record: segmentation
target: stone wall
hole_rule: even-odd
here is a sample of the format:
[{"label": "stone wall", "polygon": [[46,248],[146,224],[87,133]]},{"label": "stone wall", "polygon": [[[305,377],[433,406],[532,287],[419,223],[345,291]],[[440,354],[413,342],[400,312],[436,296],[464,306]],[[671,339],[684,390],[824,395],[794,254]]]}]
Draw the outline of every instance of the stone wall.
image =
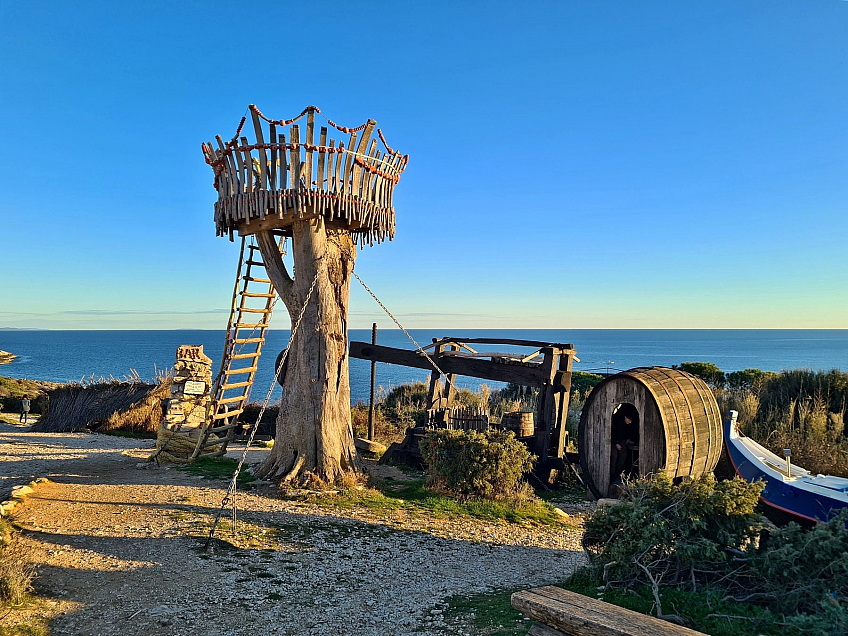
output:
[{"label": "stone wall", "polygon": [[203,353],[203,346],[184,345],[177,348],[173,380],[170,397],[163,424],[170,430],[180,429],[182,433],[191,436],[197,436],[204,423],[209,405],[212,380],[211,366],[213,361]]}]

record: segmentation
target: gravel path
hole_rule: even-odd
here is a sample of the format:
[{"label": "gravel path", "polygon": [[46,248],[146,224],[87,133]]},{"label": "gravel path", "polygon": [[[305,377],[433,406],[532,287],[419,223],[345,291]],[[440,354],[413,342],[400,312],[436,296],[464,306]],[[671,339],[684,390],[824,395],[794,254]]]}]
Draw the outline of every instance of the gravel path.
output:
[{"label": "gravel path", "polygon": [[[579,531],[565,525],[540,527],[470,520],[437,520],[407,511],[373,511],[364,507],[335,512],[312,504],[276,499],[273,486],[266,484],[239,494],[240,537],[219,531],[221,541],[213,555],[202,553],[200,536],[204,536],[224,494],[225,482],[198,478],[177,470],[138,467],[153,442],[89,434],[30,434],[11,426],[0,428],[0,482],[3,488],[45,475],[53,481],[39,488],[16,513],[16,520],[24,530],[23,544],[37,567],[39,592],[54,598],[43,609],[52,615],[51,634],[298,634],[408,634],[480,633],[467,626],[446,625],[442,618],[444,600],[452,595],[540,585],[562,580],[582,559]],[[250,451],[255,462],[266,450]]]}]

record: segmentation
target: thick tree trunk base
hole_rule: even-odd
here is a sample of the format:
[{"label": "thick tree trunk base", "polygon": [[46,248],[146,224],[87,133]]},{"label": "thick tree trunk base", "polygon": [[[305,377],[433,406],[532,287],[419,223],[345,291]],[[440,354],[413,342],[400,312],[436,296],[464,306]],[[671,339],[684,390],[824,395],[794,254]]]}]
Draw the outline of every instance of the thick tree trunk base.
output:
[{"label": "thick tree trunk base", "polygon": [[361,472],[351,426],[347,322],[350,279],[357,250],[348,231],[329,229],[323,219],[308,221],[297,221],[293,227],[293,251],[296,279],[291,281],[271,236],[257,234],[267,271],[295,323],[300,315],[314,280],[314,288],[290,347],[282,399],[276,426],[275,444],[268,458],[254,471],[257,477],[301,486],[314,483],[337,484],[349,475]]}]

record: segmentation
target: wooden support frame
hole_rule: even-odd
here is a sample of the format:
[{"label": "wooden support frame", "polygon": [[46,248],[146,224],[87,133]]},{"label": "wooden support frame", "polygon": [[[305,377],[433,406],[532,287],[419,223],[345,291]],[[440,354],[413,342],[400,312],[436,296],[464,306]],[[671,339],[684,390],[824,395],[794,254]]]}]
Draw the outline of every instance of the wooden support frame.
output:
[{"label": "wooden support frame", "polygon": [[[350,342],[349,355],[354,358],[431,370],[428,389],[428,409],[449,407],[453,397],[456,375],[511,383],[538,388],[537,424],[530,450],[539,457],[537,471],[548,480],[551,470],[562,468],[564,464],[566,433],[566,421],[571,387],[572,367],[575,357],[574,345],[524,340],[484,338],[441,338],[423,348],[433,352],[427,354],[446,375],[445,386],[441,385],[441,374],[421,351],[408,350],[354,341]],[[481,344],[532,347],[539,351],[528,356],[517,355],[509,361],[502,358],[502,354],[493,354],[491,359],[485,359],[485,352],[477,352],[468,344]]]}]

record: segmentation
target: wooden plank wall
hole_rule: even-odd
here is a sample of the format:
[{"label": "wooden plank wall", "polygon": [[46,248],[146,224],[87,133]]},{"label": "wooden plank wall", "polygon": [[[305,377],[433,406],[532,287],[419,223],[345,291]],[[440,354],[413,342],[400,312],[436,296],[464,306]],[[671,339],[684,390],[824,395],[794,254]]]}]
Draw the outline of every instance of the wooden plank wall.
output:
[{"label": "wooden plank wall", "polygon": [[[371,138],[377,122],[370,120],[357,129],[349,129],[330,123],[342,132],[350,131],[349,140],[337,140],[328,137],[328,127],[321,127],[317,144],[315,140],[315,114],[319,110],[309,106],[300,116],[307,115],[305,141],[301,142],[299,125],[292,120],[268,121],[252,106],[251,115],[255,141],[239,135],[241,127],[234,138],[226,144],[219,135],[214,146],[211,141],[203,144],[204,156],[215,172],[215,185],[218,195],[214,216],[217,234],[233,236],[234,232],[251,233],[251,224],[273,216],[279,221],[274,227],[284,227],[301,218],[321,216],[327,219],[340,221],[352,231],[361,245],[393,238],[395,225],[392,198],[394,189],[409,159],[386,146],[381,133],[384,149],[378,149],[378,140]],[[266,225],[255,225],[254,231],[270,227]]]}]

